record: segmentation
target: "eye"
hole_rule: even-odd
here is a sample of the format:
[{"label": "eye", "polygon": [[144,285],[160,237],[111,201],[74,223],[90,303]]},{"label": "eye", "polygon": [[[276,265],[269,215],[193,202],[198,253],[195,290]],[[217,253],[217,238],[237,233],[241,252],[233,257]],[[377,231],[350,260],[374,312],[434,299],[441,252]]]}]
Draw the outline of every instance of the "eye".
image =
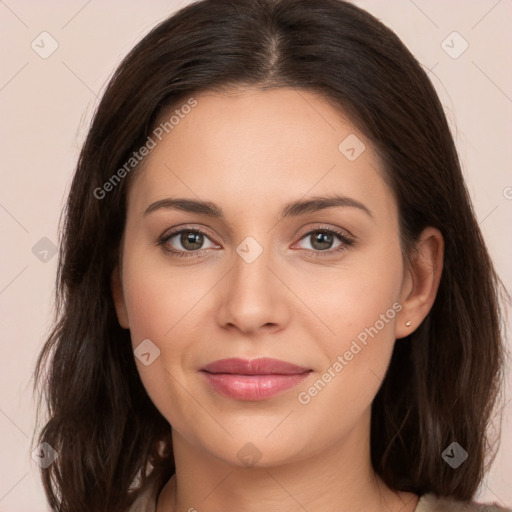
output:
[{"label": "eye", "polygon": [[[216,246],[202,230],[189,228],[187,229],[182,229],[178,231],[174,231],[165,235],[158,241],[157,245],[162,245],[165,250],[178,256],[193,256],[204,249],[214,248]],[[203,246],[206,240],[210,241],[210,245],[206,247]]]},{"label": "eye", "polygon": [[347,249],[349,246],[353,245],[354,241],[347,233],[330,228],[318,228],[308,232],[301,239],[301,241],[309,241],[310,248],[305,248],[309,251],[315,253],[326,253],[326,255],[331,255]]},{"label": "eye", "polygon": [[[212,242],[206,233],[199,229],[193,228],[183,228],[166,234],[160,238],[156,245],[162,246],[165,251],[179,257],[189,257],[198,256],[204,250],[220,247]],[[320,227],[310,231],[301,237],[300,241],[309,241],[310,248],[304,248],[310,253],[316,257],[328,256],[345,250],[350,246],[354,244],[354,239],[345,232],[331,228]],[[205,241],[209,241],[209,245],[204,246]]]}]

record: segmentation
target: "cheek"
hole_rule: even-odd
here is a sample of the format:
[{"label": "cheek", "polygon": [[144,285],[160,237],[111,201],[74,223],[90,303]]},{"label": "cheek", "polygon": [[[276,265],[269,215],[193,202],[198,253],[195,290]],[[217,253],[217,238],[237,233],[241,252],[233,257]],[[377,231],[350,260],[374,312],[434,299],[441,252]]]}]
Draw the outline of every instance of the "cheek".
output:
[{"label": "cheek", "polygon": [[[327,407],[329,401],[339,411],[356,408],[360,412],[371,403],[386,372],[395,342],[395,325],[402,306],[399,302],[403,269],[401,252],[397,242],[360,255],[350,268],[340,269],[337,279],[324,279],[321,284],[323,292],[315,295],[318,314],[329,327],[330,334],[322,343],[327,359],[325,378],[329,391],[318,401]],[[357,404],[351,401],[357,396]],[[321,388],[322,382],[317,387]]]},{"label": "cheek", "polygon": [[302,281],[303,292],[308,299],[308,304],[318,317],[322,319],[329,329],[329,345],[341,350],[352,340],[362,333],[376,325],[383,338],[392,344],[394,340],[393,328],[397,314],[401,307],[399,303],[403,272],[402,257],[398,243],[384,247],[376,247],[371,251],[361,251],[350,256],[345,266],[337,269],[314,274]]},{"label": "cheek", "polygon": [[305,386],[297,390],[296,398],[303,415],[305,431],[315,427],[317,421],[324,421],[327,413],[329,426],[323,431],[324,441],[329,442],[356,424],[371,405],[386,373],[395,343],[395,325],[398,314],[402,307],[397,299],[398,294],[393,280],[382,278],[378,285],[368,276],[368,280],[351,281],[347,279],[343,294],[333,288],[329,309],[324,311],[326,321],[335,334],[320,341],[326,357],[325,367]]},{"label": "cheek", "polygon": [[125,294],[133,343],[137,344],[141,339],[148,338],[163,341],[173,336],[173,333],[180,329],[183,324],[193,322],[198,305],[202,297],[211,289],[215,282],[209,283],[205,278],[204,274],[196,278],[195,271],[189,267],[178,267],[172,268],[170,264],[165,262],[165,258],[154,258],[150,261],[142,256],[138,258],[135,256],[126,261],[124,270]]},{"label": "cheek", "polygon": [[158,355],[147,367],[135,356],[135,361],[143,384],[151,399],[155,405],[169,422],[180,426],[181,419],[187,416],[186,409],[190,407],[189,396],[183,393],[182,383],[186,382],[186,369],[190,369],[196,362],[197,354],[191,348],[198,339],[198,334],[204,333],[204,319],[201,315],[201,308],[204,304],[204,297],[215,283],[215,280],[209,281],[204,272],[200,277],[192,267],[172,267],[163,256],[153,257],[134,250],[131,254],[126,250],[126,257],[123,262],[124,293],[128,312],[132,345],[135,350],[145,340],[150,340],[156,347]]},{"label": "cheek", "polygon": [[[129,317],[132,346],[135,352],[135,360],[142,383],[153,403],[169,423],[179,425],[182,418],[187,417],[185,404],[181,398],[183,393],[178,383],[184,381],[182,369],[187,363],[183,361],[187,353],[187,344],[191,341],[182,333],[189,325],[194,304],[199,300],[199,291],[186,287],[186,280],[175,274],[174,277],[165,276],[160,269],[154,266],[143,272],[143,258],[126,261],[125,270],[126,274],[125,295]],[[148,343],[144,340],[150,340],[150,360],[148,365],[137,357],[138,347]]]}]

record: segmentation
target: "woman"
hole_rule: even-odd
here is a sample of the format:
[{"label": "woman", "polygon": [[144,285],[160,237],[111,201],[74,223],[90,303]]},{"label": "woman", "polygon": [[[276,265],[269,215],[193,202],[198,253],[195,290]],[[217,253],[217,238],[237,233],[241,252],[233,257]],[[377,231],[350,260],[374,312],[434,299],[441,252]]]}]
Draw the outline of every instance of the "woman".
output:
[{"label": "woman", "polygon": [[485,472],[489,440],[485,432],[498,394],[503,356],[499,300],[500,286],[470,204],[453,141],[440,102],[425,72],[395,34],[366,12],[341,0],[220,0],[192,3],[152,30],[121,63],[104,94],[83,148],[69,195],[60,253],[57,293],[59,317],[38,362],[37,376],[44,384],[50,417],[39,437],[59,454],[41,474],[50,505],[63,512],[80,511],[352,510],[383,511],[477,510],[472,500]]}]

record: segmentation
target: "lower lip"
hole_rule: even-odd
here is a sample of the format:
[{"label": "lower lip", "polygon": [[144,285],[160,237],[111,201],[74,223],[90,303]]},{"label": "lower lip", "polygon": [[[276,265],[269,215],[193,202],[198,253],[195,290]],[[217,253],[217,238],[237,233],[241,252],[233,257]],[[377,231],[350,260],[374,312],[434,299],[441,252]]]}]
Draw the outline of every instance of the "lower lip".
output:
[{"label": "lower lip", "polygon": [[214,374],[202,371],[212,388],[218,392],[228,397],[240,400],[250,400],[254,401],[267,399],[275,396],[298,385],[308,376],[310,372],[286,375],[281,374],[261,375],[220,374]]}]

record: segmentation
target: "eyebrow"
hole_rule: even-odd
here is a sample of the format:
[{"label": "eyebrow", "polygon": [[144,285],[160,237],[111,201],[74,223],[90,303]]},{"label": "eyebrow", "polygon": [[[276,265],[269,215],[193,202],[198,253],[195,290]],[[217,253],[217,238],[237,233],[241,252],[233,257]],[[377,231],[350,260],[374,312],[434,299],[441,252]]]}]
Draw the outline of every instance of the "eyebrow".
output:
[{"label": "eyebrow", "polygon": [[[281,211],[280,216],[280,220],[289,217],[295,217],[333,207],[352,207],[361,210],[371,217],[374,217],[369,208],[359,201],[342,195],[329,195],[312,197],[305,200],[295,200],[285,205]],[[171,209],[200,214],[216,218],[225,219],[224,214],[221,207],[213,202],[182,198],[166,198],[157,201],[148,206],[143,213],[144,216],[161,209]]]}]

